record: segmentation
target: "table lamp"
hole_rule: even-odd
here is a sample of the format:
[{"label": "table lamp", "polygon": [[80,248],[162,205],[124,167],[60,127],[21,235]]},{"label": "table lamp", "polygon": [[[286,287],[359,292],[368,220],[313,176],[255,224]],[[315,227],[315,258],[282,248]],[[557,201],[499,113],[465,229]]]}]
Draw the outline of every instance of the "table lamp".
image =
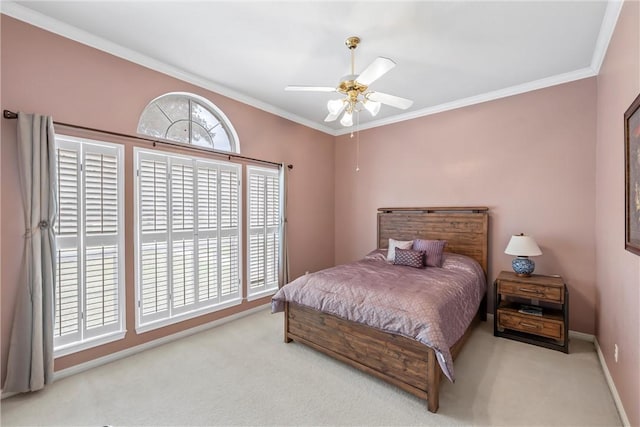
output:
[{"label": "table lamp", "polygon": [[538,256],[543,254],[533,238],[527,235],[521,234],[512,236],[504,252],[507,254],[516,256],[512,262],[512,268],[517,275],[521,277],[529,277],[534,270],[535,266],[535,262],[527,257]]}]

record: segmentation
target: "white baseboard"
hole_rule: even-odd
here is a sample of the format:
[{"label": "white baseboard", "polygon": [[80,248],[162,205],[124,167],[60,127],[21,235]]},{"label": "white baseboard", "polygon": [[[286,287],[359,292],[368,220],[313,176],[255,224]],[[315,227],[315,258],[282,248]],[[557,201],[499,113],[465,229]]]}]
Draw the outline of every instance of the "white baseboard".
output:
[{"label": "white baseboard", "polygon": [[[135,354],[188,336],[204,331],[258,312],[263,310],[270,306],[270,302],[265,304],[198,326],[182,331],[139,345],[95,359],[64,369],[60,371],[54,372],[54,381],[56,381],[88,370]],[[13,392],[2,392],[1,400],[21,393]]]},{"label": "white baseboard", "polygon": [[594,341],[597,354],[608,385],[613,398],[620,417],[622,422],[624,426],[631,426],[630,422],[627,416],[622,403],[614,382],[611,376],[603,354],[597,339],[597,337]]},{"label": "white baseboard", "polygon": [[20,394],[19,392],[2,392],[0,401],[1,400],[3,400],[7,398],[11,397],[15,395]]},{"label": "white baseboard", "polygon": [[569,330],[569,337],[582,340],[593,343],[595,342],[595,336],[592,334],[585,333],[577,331],[571,330]]}]

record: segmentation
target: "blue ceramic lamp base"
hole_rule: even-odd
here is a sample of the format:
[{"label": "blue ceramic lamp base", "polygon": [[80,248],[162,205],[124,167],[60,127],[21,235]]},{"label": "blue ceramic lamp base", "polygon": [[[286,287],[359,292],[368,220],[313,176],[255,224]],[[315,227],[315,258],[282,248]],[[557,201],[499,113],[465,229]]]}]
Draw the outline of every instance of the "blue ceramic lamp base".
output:
[{"label": "blue ceramic lamp base", "polygon": [[514,271],[518,276],[525,277],[529,277],[533,272],[535,268],[535,264],[533,260],[532,260],[527,257],[520,256],[513,259],[512,263],[512,267]]}]

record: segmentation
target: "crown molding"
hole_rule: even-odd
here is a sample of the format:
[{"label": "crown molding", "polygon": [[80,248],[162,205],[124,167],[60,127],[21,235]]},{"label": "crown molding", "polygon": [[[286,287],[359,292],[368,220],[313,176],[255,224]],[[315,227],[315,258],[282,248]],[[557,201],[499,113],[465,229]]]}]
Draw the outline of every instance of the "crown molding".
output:
[{"label": "crown molding", "polygon": [[264,111],[334,136],[335,131],[332,129],[241,93],[197,75],[142,54],[138,52],[89,33],[78,28],[62,22],[11,1],[1,1],[0,6],[0,12],[11,17],[80,43],[108,53],[115,56],[208,90]]},{"label": "crown molding", "polygon": [[[553,76],[522,84],[450,102],[395,116],[385,119],[367,123],[358,127],[358,130],[364,130],[426,116],[486,102],[545,88],[595,76],[596,74],[590,66],[576,71]],[[346,128],[338,131],[336,136],[347,134],[351,132],[351,128]]]},{"label": "crown molding", "polygon": [[591,67],[596,75],[599,74],[604,59],[618,19],[621,12],[624,1],[622,0],[609,0],[607,4],[600,30],[592,58]]}]

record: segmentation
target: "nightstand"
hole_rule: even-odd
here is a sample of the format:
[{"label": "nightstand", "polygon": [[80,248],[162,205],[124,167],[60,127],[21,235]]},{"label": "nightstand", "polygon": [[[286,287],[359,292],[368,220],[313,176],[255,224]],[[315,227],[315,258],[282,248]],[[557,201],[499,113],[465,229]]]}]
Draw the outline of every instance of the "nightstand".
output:
[{"label": "nightstand", "polygon": [[[568,307],[569,297],[568,290],[562,278],[558,276],[532,275],[528,277],[520,277],[513,272],[503,270],[496,279],[495,284],[494,335],[524,342],[568,353]],[[532,306],[542,309],[539,314],[526,313],[526,306]]]}]

